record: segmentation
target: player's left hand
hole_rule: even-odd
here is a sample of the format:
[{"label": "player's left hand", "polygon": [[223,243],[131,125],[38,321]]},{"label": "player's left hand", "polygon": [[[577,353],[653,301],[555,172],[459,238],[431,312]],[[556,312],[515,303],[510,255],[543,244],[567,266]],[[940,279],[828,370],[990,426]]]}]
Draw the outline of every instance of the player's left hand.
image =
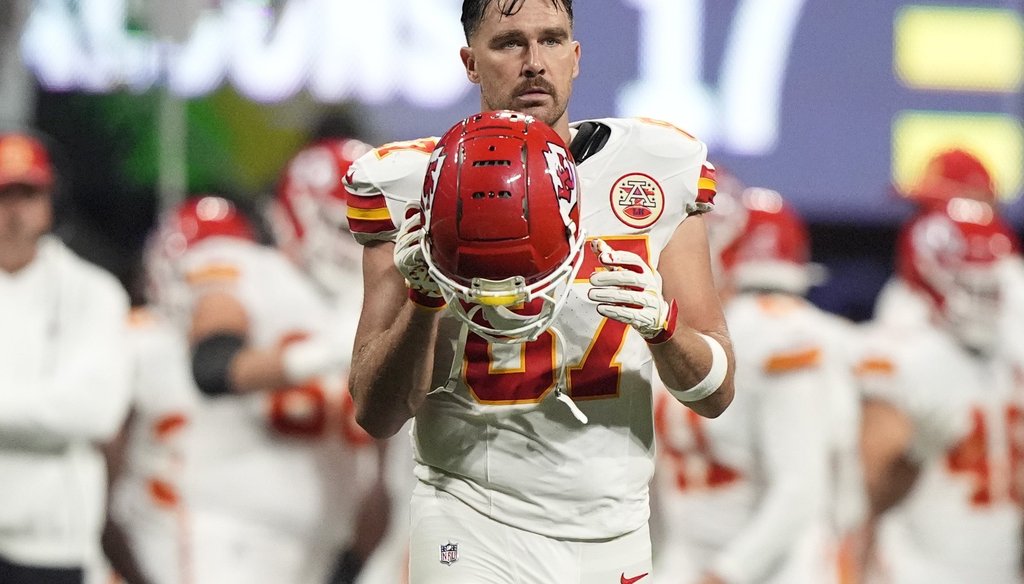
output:
[{"label": "player's left hand", "polygon": [[651,343],[665,342],[674,332],[676,320],[676,306],[674,301],[667,303],[661,292],[661,277],[635,253],[613,249],[601,239],[595,238],[592,242],[592,248],[599,260],[608,269],[595,271],[590,277],[591,288],[588,292],[588,298],[598,303],[597,310],[603,316],[628,324],[636,329],[644,339]]}]

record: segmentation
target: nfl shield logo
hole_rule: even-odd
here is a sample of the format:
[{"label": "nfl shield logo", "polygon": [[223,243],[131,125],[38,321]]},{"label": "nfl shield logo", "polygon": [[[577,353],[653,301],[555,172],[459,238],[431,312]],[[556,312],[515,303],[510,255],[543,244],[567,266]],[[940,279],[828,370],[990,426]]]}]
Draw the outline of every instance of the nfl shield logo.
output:
[{"label": "nfl shield logo", "polygon": [[440,563],[450,566],[458,560],[458,544],[449,542],[445,544],[440,545]]}]

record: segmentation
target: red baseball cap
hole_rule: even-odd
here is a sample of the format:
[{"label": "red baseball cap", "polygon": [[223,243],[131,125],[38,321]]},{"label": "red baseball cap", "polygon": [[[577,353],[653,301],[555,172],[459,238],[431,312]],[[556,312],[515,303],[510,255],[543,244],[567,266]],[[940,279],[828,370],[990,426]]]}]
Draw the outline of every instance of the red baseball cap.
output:
[{"label": "red baseball cap", "polygon": [[921,179],[914,189],[907,193],[908,198],[927,204],[930,202],[943,204],[951,198],[958,197],[980,200],[990,204],[997,204],[997,196],[991,176],[988,170],[978,157],[963,149],[955,148],[938,153],[930,160]]},{"label": "red baseball cap", "polygon": [[50,188],[54,182],[53,168],[47,151],[43,144],[33,137],[20,133],[2,133],[0,137],[0,189],[17,184],[40,188]]}]

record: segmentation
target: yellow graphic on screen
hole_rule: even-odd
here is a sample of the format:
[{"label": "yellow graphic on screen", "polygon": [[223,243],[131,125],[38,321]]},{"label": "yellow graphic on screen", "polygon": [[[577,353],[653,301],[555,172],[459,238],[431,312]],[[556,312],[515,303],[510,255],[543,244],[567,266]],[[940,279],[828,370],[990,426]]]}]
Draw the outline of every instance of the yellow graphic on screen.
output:
[{"label": "yellow graphic on screen", "polygon": [[1008,9],[923,6],[907,6],[896,13],[894,25],[894,67],[896,76],[903,84],[912,89],[1014,93],[1024,87],[1024,19],[1017,11]]},{"label": "yellow graphic on screen", "polygon": [[906,111],[897,114],[892,126],[892,162],[893,182],[900,191],[906,192],[919,181],[927,162],[937,153],[954,148],[961,148],[970,152],[981,160],[991,173],[999,200],[1007,201],[1016,196],[1022,187],[1022,171],[1021,162],[1024,158],[1024,128],[1018,118],[1005,114],[917,111]]}]

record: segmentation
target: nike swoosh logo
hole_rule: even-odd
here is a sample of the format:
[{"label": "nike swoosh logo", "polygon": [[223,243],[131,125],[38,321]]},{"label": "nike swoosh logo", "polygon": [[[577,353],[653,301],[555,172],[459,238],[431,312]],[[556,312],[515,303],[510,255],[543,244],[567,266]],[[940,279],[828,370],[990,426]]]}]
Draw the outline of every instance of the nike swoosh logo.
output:
[{"label": "nike swoosh logo", "polygon": [[648,576],[648,573],[644,573],[634,577],[627,578],[623,572],[620,577],[620,584],[633,584],[638,581]]}]

